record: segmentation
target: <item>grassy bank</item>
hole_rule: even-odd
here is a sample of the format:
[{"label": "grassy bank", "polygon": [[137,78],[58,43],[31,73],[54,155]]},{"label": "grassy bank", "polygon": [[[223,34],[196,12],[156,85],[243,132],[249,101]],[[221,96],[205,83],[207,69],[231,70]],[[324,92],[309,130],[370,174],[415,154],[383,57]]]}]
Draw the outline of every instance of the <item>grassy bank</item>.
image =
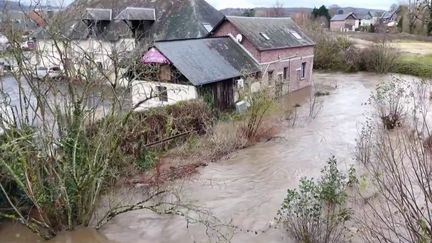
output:
[{"label": "grassy bank", "polygon": [[423,78],[432,78],[432,54],[426,55],[420,55],[406,54],[401,56],[396,64],[394,72],[402,74],[411,75]]}]

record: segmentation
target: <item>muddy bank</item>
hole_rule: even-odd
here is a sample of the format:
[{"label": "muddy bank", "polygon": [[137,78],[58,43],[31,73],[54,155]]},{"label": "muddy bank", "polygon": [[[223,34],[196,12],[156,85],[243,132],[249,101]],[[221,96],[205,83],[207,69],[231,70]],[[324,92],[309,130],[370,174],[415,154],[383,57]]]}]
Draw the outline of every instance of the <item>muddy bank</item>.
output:
[{"label": "muddy bank", "polygon": [[[287,189],[296,186],[300,178],[306,176],[310,177],[317,176],[328,158],[333,154],[337,157],[342,168],[348,168],[353,161],[353,153],[358,132],[364,119],[364,113],[368,113],[368,107],[363,105],[367,100],[377,81],[391,77],[360,73],[358,74],[315,74],[315,80],[319,86],[336,88],[327,96],[321,98],[319,115],[314,119],[309,118],[309,105],[304,105],[299,108],[299,116],[295,127],[291,127],[288,121],[280,121],[282,129],[277,138],[234,153],[228,158],[198,169],[198,173],[189,180],[176,182],[174,187],[186,202],[210,209],[215,216],[238,227],[243,230],[235,233],[232,242],[289,242],[284,232],[277,229],[267,230],[281,204]],[[109,242],[108,239],[117,242],[212,242],[206,234],[202,226],[191,225],[187,226],[184,218],[168,216],[160,216],[144,211],[138,211],[119,216],[97,233],[93,231],[79,231],[67,234],[68,238],[59,237],[55,242]],[[6,242],[36,242],[36,238],[21,240],[14,233],[10,234],[4,232],[14,232],[3,227],[0,236]],[[73,238],[76,234],[85,236],[90,238]]]}]

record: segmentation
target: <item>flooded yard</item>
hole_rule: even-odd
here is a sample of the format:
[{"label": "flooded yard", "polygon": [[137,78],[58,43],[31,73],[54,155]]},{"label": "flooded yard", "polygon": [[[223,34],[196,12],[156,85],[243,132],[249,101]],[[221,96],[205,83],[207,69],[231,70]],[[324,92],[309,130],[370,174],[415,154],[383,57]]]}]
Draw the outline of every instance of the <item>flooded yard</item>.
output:
[{"label": "flooded yard", "polygon": [[[328,74],[318,73],[313,76],[317,86],[331,88],[329,96],[321,97],[321,110],[315,119],[310,119],[307,91],[297,97],[301,106],[296,127],[289,126],[287,120],[277,138],[237,152],[226,159],[209,165],[200,169],[192,179],[173,185],[183,198],[192,204],[207,208],[218,218],[225,222],[229,222],[238,227],[231,242],[290,242],[282,229],[268,229],[286,195],[287,189],[296,187],[301,177],[318,177],[327,159],[334,155],[338,160],[341,168],[347,168],[354,163],[353,154],[356,145],[355,141],[369,107],[364,105],[377,82],[391,78],[390,75],[382,76],[364,73],[352,74]],[[187,225],[182,217],[160,216],[144,211],[135,211],[117,217],[97,233],[91,230],[83,230],[61,236],[51,242],[159,242],[163,243],[176,242],[214,242],[205,234],[205,228],[197,225]],[[1,242],[11,242],[16,243],[36,241],[37,237],[33,236],[21,227],[9,225],[5,226],[0,225],[0,234]]]}]

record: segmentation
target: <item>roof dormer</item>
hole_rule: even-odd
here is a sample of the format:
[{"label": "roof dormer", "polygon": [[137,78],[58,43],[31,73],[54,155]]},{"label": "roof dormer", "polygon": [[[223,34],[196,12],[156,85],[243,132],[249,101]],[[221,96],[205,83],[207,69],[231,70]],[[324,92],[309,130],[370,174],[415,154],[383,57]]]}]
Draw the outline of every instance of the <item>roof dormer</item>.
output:
[{"label": "roof dormer", "polygon": [[87,8],[85,13],[82,18],[82,20],[87,26],[90,32],[90,35],[99,35],[105,31],[112,20],[113,19],[112,14],[112,10],[110,9],[90,8]]},{"label": "roof dormer", "polygon": [[129,27],[132,32],[135,39],[140,40],[147,36],[152,25],[156,20],[156,12],[154,8],[149,8],[127,7],[116,16],[114,20],[120,20],[125,22]]}]

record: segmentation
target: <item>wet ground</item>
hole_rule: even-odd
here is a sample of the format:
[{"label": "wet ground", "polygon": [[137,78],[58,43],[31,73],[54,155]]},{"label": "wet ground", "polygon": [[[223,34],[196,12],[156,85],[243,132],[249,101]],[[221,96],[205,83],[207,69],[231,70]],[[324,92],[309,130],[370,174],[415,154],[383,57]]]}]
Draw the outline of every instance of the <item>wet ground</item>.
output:
[{"label": "wet ground", "polygon": [[[322,109],[314,120],[309,117],[309,105],[304,97],[298,97],[302,106],[296,127],[285,126],[276,139],[236,152],[228,159],[204,167],[190,180],[175,185],[184,199],[195,205],[210,209],[215,216],[244,230],[233,235],[232,242],[290,242],[281,229],[267,230],[282,202],[288,188],[296,187],[301,177],[316,177],[328,158],[335,154],[342,168],[347,168],[354,163],[353,156],[355,141],[369,107],[364,105],[376,83],[391,77],[360,73],[358,74],[315,74],[315,80],[319,86],[331,90],[329,96],[320,97]],[[136,211],[117,217],[98,233],[91,230],[84,230],[61,236],[53,242],[109,242],[108,239],[115,242],[159,242],[163,243],[174,242],[215,242],[205,234],[205,228],[201,226],[187,225],[184,219],[179,217],[154,215],[144,211]],[[9,225],[0,227],[0,242],[36,242],[37,237],[32,237],[24,229]]]}]

